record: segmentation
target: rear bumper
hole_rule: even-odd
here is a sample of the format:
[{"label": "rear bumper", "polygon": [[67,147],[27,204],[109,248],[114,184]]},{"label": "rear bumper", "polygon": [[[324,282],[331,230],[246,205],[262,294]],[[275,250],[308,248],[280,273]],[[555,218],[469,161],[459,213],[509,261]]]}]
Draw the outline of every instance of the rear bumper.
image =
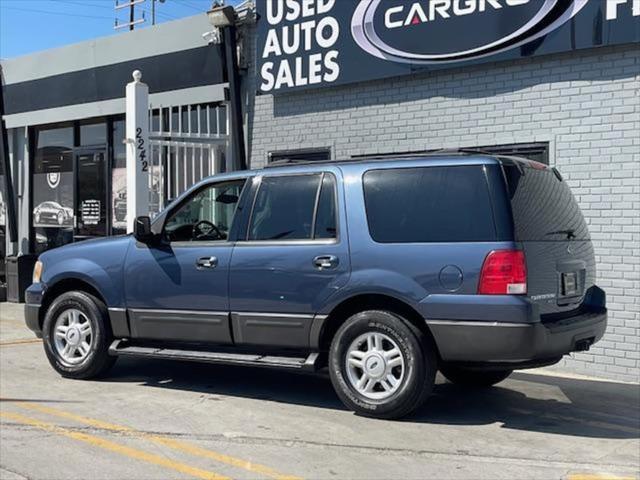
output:
[{"label": "rear bumper", "polygon": [[584,351],[603,337],[607,324],[607,311],[604,305],[604,292],[599,289],[592,297],[596,297],[596,304],[586,301],[580,309],[559,318],[534,318],[527,322],[427,320],[443,361],[482,366],[496,366],[516,368],[528,368],[556,363],[563,355],[578,351]]}]

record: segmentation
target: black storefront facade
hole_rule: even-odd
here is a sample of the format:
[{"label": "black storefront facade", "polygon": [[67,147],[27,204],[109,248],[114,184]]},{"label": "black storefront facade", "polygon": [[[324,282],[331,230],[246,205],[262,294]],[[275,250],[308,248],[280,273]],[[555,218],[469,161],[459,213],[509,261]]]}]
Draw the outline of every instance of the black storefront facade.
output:
[{"label": "black storefront facade", "polygon": [[[11,242],[9,237],[4,169],[0,194],[0,230],[3,257],[17,257],[28,266],[38,254],[46,250],[84,239],[124,233],[126,228],[126,173],[125,88],[135,70],[141,70],[150,92],[150,170],[149,199],[151,214],[157,213],[173,198],[203,177],[227,170],[230,158],[225,76],[221,46],[208,43],[201,35],[211,30],[206,14],[147,29],[38,53],[2,62],[3,118],[7,131],[7,147],[17,219],[17,241]],[[15,265],[9,264],[9,271],[0,272],[5,279]]]}]

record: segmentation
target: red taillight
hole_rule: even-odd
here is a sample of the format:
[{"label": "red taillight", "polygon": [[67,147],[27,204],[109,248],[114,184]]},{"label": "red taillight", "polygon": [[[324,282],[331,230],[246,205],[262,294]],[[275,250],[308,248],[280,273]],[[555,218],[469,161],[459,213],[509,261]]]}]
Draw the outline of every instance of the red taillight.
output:
[{"label": "red taillight", "polygon": [[480,275],[478,290],[478,294],[494,295],[517,294],[527,294],[527,276],[524,252],[519,250],[497,250],[489,253],[484,262]]}]

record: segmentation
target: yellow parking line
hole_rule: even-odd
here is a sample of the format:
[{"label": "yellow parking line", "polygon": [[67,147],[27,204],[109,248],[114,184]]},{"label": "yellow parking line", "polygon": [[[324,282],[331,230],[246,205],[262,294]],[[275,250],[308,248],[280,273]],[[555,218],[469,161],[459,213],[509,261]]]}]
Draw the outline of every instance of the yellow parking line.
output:
[{"label": "yellow parking line", "polygon": [[0,412],[0,418],[11,420],[21,424],[28,425],[79,441],[135,459],[167,468],[185,474],[198,478],[208,480],[230,480],[229,478],[221,475],[167,459],[144,451],[122,445],[105,439],[52,424],[18,414],[6,412]]},{"label": "yellow parking line", "polygon": [[23,408],[38,411],[50,415],[65,418],[98,428],[106,430],[124,433],[146,439],[158,444],[196,456],[207,458],[242,469],[278,480],[301,480],[299,477],[283,474],[269,467],[244,460],[211,450],[203,448],[187,442],[177,440],[167,437],[138,431],[126,426],[118,425],[78,415],[51,407],[24,402],[18,402],[15,404]]},{"label": "yellow parking line", "polygon": [[40,339],[21,339],[19,340],[0,342],[0,347],[9,346],[21,345],[26,344],[33,344],[40,343],[43,341]]}]

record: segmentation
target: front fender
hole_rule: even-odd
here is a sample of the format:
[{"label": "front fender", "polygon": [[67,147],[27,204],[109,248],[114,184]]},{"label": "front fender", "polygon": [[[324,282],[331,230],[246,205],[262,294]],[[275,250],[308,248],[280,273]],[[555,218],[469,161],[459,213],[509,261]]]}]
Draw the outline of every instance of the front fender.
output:
[{"label": "front fender", "polygon": [[61,281],[68,280],[78,280],[86,283],[99,292],[108,307],[118,307],[123,306],[123,291],[122,282],[118,282],[104,267],[90,260],[81,258],[70,259],[48,266],[45,270],[42,281],[48,290]]}]

